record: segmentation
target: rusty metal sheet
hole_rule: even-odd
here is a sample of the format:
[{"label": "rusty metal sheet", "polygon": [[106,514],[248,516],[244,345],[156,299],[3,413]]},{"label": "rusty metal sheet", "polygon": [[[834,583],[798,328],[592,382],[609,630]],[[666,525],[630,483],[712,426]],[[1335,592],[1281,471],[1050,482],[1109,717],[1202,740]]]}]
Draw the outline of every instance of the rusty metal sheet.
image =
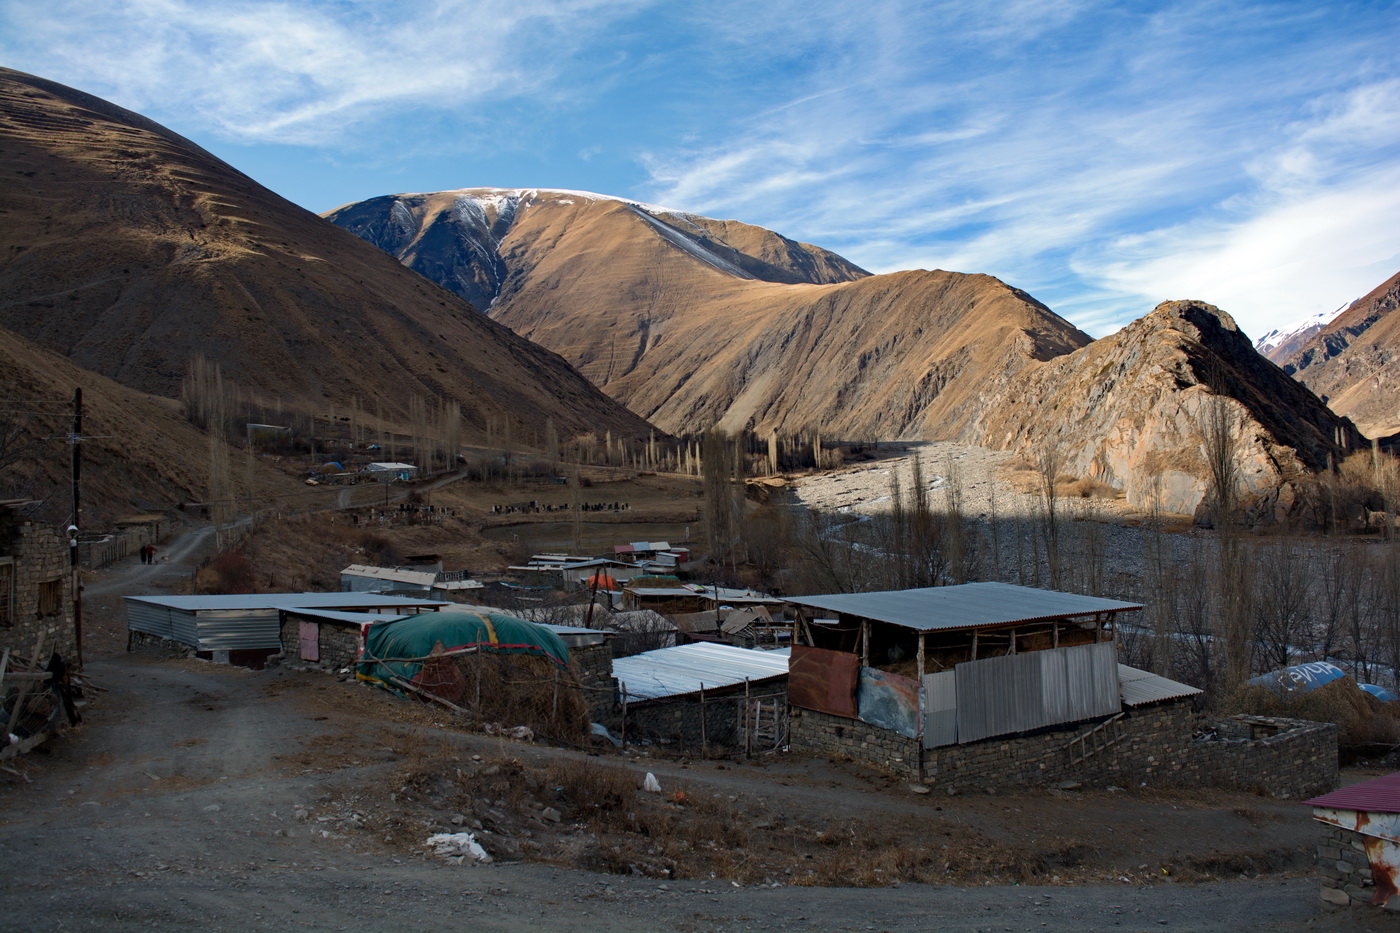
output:
[{"label": "rusty metal sheet", "polygon": [[789,664],[789,702],[795,706],[852,719],[858,718],[856,698],[860,666],[858,657],[854,654],[804,646],[793,646]]},{"label": "rusty metal sheet", "polygon": [[911,738],[919,736],[920,685],[917,680],[874,668],[862,667],[859,672],[857,691],[858,710],[861,721],[890,730]]}]

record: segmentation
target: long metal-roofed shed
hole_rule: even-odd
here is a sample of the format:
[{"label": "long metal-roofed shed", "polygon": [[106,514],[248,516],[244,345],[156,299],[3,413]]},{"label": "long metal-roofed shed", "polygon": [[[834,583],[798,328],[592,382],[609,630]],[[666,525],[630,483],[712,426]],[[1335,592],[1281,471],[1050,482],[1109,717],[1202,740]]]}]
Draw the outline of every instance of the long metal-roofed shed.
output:
[{"label": "long metal-roofed shed", "polygon": [[861,665],[880,667],[913,659],[916,675],[950,669],[958,663],[1029,651],[1114,640],[1113,623],[1118,614],[1143,609],[1141,604],[994,582],[981,582],[950,586],[864,593],[791,597],[786,600],[796,608],[798,644],[858,654]]},{"label": "long metal-roofed shed", "polygon": [[436,610],[451,604],[441,600],[385,596],[367,593],[272,593],[260,594],[165,596],[161,595],[125,597],[129,632],[169,641],[193,648],[197,653],[233,663],[260,663],[269,653],[280,652],[283,615],[312,609],[375,615],[404,615]]}]

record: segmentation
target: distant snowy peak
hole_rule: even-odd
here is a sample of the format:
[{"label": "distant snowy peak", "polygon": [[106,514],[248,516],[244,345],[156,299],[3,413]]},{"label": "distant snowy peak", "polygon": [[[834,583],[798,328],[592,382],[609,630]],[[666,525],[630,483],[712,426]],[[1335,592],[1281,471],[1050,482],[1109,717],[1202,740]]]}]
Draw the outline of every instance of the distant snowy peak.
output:
[{"label": "distant snowy peak", "polygon": [[459,202],[472,201],[481,205],[483,209],[493,209],[498,213],[514,210],[537,202],[550,201],[561,204],[572,204],[579,200],[623,203],[651,214],[685,218],[692,216],[686,212],[621,197],[579,190],[540,188],[518,189],[483,188],[465,188],[434,193],[440,195],[455,196]]},{"label": "distant snowy peak", "polygon": [[1269,331],[1255,342],[1255,349],[1262,355],[1274,361],[1278,362],[1304,341],[1324,328],[1351,306],[1355,302],[1347,302],[1332,311],[1320,312],[1286,327]]}]

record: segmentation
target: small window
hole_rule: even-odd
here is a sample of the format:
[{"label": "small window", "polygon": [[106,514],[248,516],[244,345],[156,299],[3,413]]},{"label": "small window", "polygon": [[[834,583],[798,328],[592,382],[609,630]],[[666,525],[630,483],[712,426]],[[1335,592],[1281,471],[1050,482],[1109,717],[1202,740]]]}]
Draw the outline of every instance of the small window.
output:
[{"label": "small window", "polygon": [[61,578],[51,581],[40,583],[38,589],[38,614],[40,618],[60,614],[63,606],[63,598],[64,582]]}]

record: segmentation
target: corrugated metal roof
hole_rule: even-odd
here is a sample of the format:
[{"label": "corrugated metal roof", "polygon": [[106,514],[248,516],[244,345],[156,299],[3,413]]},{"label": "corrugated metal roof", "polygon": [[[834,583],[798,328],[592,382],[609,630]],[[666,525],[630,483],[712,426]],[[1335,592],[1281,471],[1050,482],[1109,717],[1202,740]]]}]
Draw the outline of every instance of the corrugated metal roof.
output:
[{"label": "corrugated metal roof", "polygon": [[854,594],[836,594],[788,598],[787,603],[884,622],[922,631],[984,627],[1142,609],[1140,604],[993,582],[982,582],[950,586]]},{"label": "corrugated metal roof", "polygon": [[702,686],[706,689],[726,687],[742,683],[787,675],[790,649],[765,651],[745,649],[722,644],[698,643],[650,651],[613,660],[613,675],[625,688],[631,700],[671,697],[698,692]]},{"label": "corrugated metal roof", "polygon": [[425,587],[431,586],[436,579],[436,571],[424,571],[367,565],[351,565],[341,570],[341,576],[355,576],[397,582],[410,583]]},{"label": "corrugated metal roof", "polygon": [[167,595],[129,596],[125,599],[190,612],[230,610],[287,609],[348,609],[353,608],[416,609],[449,606],[447,601],[387,596],[364,593],[268,593],[261,594],[166,596]]},{"label": "corrugated metal roof", "polygon": [[393,622],[419,613],[398,614],[394,613],[377,614],[358,612],[318,609],[299,608],[294,610],[287,610],[308,618],[356,624]]},{"label": "corrugated metal roof", "polygon": [[1389,813],[1400,813],[1400,772],[1352,785],[1305,801],[1304,805],[1336,809]]},{"label": "corrugated metal roof", "polygon": [[1189,686],[1152,673],[1121,664],[1117,666],[1123,705],[1131,707],[1159,701],[1201,694],[1201,689]]}]

